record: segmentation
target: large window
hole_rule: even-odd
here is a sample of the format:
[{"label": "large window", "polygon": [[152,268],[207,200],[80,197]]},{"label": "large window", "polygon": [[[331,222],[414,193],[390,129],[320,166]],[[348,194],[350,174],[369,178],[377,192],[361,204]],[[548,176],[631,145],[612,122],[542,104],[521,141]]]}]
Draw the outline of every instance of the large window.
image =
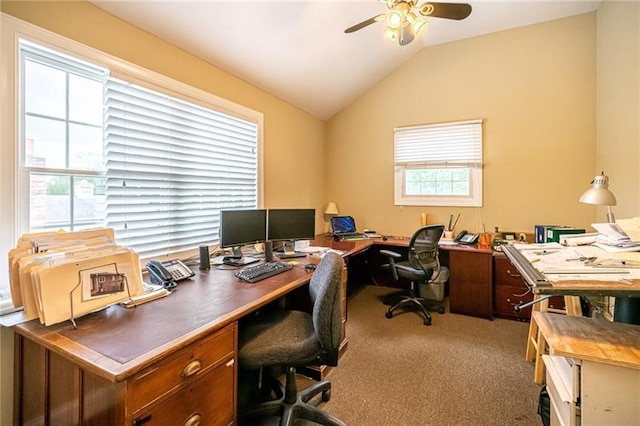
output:
[{"label": "large window", "polygon": [[[0,220],[3,230],[0,240],[0,251],[7,253],[22,233],[50,230],[75,230],[101,226],[114,227],[117,243],[135,249],[143,258],[178,257],[195,253],[199,244],[216,245],[219,240],[219,212],[223,209],[261,207],[262,114],[56,35],[2,14],[2,58],[0,62],[1,130],[1,193],[3,208]],[[2,274],[0,281],[0,299],[6,296],[7,274]],[[8,271],[5,255],[0,261],[3,270]]]},{"label": "large window", "polygon": [[22,40],[19,44],[21,60],[23,138],[21,142],[23,157],[21,169],[29,187],[29,232],[60,229],[73,230],[104,225],[114,228],[118,242],[137,251],[143,258],[186,251],[199,245],[218,243],[219,211],[225,208],[258,208],[258,127],[256,123],[222,113],[110,76],[109,70]]},{"label": "large window", "polygon": [[396,128],[394,132],[394,159],[395,205],[446,206],[482,206],[482,120]]}]

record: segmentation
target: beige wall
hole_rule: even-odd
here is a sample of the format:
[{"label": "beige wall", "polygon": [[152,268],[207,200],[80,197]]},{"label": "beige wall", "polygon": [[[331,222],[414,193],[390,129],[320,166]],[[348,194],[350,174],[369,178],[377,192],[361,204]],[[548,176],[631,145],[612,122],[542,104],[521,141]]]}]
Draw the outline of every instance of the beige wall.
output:
[{"label": "beige wall", "polygon": [[[612,209],[617,218],[624,218],[640,216],[640,23],[640,2],[604,2],[598,10],[597,53],[597,73],[598,77],[597,92],[597,136],[598,144],[596,154],[597,170],[604,170],[610,178],[610,187],[616,196],[618,205]],[[602,218],[604,210],[598,213]]]},{"label": "beige wall", "polygon": [[[462,213],[458,229],[481,230],[483,223],[489,230],[498,225],[502,230],[533,231],[534,224],[547,223],[586,226],[595,218],[595,208],[578,203],[578,199],[596,172],[595,102],[596,14],[592,13],[469,39],[424,49],[343,111],[327,123],[327,196],[337,203],[341,212],[353,214],[360,225],[387,234],[409,235],[420,225],[420,212],[428,212],[430,223],[445,223],[450,214]],[[484,118],[484,207],[477,208],[402,207],[393,205],[393,128],[400,126],[473,119]],[[363,160],[353,164],[348,158]]]}]

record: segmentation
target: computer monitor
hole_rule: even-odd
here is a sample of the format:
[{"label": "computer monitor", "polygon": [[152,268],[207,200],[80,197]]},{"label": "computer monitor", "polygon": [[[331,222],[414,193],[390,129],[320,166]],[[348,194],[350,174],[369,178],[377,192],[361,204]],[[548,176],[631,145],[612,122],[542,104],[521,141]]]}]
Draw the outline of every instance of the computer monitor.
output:
[{"label": "computer monitor", "polygon": [[282,253],[278,253],[279,258],[287,257],[304,256],[307,254],[295,252],[295,240],[311,240],[315,238],[315,209],[270,209],[268,212],[268,229],[267,238],[271,241],[281,241],[283,245]]},{"label": "computer monitor", "polygon": [[[233,253],[232,258],[233,262],[241,265],[258,261],[258,259],[243,256],[241,249],[244,245],[266,241],[267,237],[266,231],[267,219],[267,213],[265,209],[251,209],[249,210],[221,210],[220,215],[220,247],[225,248],[231,248]],[[224,259],[230,261],[231,259]]]}]

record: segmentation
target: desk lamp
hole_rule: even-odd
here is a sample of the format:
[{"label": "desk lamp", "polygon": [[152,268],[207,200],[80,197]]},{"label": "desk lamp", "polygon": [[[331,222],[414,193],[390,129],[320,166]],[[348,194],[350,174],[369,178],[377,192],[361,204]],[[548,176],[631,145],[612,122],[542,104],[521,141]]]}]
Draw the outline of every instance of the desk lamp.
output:
[{"label": "desk lamp", "polygon": [[333,202],[329,202],[326,209],[325,210],[324,214],[332,216],[334,215],[338,215],[339,213],[336,204]]},{"label": "desk lamp", "polygon": [[611,210],[611,206],[615,206],[617,202],[615,196],[608,188],[609,178],[602,171],[601,175],[597,175],[591,182],[593,186],[584,192],[578,201],[587,204],[607,206],[608,211],[607,216],[607,220],[610,224],[615,222],[615,218]]},{"label": "desk lamp", "polygon": [[339,214],[337,207],[335,203],[336,202],[329,202],[325,210],[324,214],[329,218],[328,222],[329,222],[328,228],[328,232],[332,232],[332,230],[330,224],[330,218]]}]

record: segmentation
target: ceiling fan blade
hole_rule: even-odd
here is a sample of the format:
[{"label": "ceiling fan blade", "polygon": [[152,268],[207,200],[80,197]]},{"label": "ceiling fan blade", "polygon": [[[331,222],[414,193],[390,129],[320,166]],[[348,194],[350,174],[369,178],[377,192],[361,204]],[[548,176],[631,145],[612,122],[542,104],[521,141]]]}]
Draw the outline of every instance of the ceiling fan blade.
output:
[{"label": "ceiling fan blade", "polygon": [[401,29],[399,36],[399,41],[398,41],[401,46],[407,45],[413,41],[415,37],[415,35],[411,26],[409,25],[404,25]]},{"label": "ceiling fan blade", "polygon": [[355,25],[344,30],[345,33],[351,33],[359,30],[383,19],[386,17],[386,14],[381,14],[376,16],[375,16],[359,23]]},{"label": "ceiling fan blade", "polygon": [[419,5],[419,11],[422,16],[433,17],[457,20],[461,20],[467,18],[471,13],[472,9],[471,5],[463,3],[435,3],[430,2]]}]

